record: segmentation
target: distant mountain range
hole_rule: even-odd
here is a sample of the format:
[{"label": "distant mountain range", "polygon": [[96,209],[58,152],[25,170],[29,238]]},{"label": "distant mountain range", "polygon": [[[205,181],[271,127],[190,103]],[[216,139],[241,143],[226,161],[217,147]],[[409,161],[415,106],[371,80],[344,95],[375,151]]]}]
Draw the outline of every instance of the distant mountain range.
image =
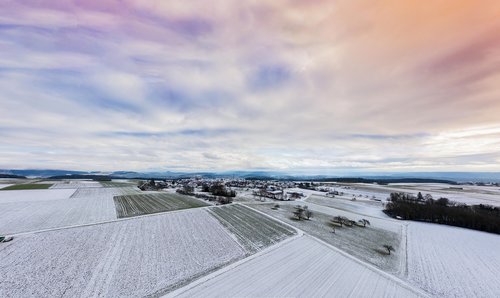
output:
[{"label": "distant mountain range", "polygon": [[178,178],[199,176],[205,178],[234,178],[257,179],[268,180],[272,179],[287,180],[312,180],[335,181],[363,179],[367,181],[377,181],[381,180],[390,181],[398,181],[402,179],[407,182],[411,181],[432,182],[446,181],[457,182],[500,182],[500,172],[406,172],[378,173],[352,173],[341,175],[317,175],[297,174],[273,171],[236,171],[214,172],[177,172],[169,171],[147,172],[125,171],[104,172],[96,171],[76,171],[45,169],[25,169],[21,170],[11,169],[0,169],[0,178],[20,178],[24,177],[33,178],[50,178],[50,177],[79,179],[86,177],[101,176],[109,177],[115,179],[123,178],[134,179],[174,179]]}]

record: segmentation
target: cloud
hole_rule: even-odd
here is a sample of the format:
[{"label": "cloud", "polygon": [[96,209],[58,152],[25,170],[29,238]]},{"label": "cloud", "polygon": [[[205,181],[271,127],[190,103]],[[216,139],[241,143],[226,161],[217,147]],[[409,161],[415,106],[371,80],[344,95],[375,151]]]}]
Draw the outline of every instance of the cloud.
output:
[{"label": "cloud", "polygon": [[406,140],[418,138],[423,138],[429,135],[422,133],[416,133],[414,134],[394,134],[390,135],[384,134],[352,134],[348,136],[343,136],[346,138],[352,138],[357,139],[355,138],[363,139],[380,140],[384,141],[391,140]]},{"label": "cloud", "polygon": [[142,138],[159,137],[167,137],[184,136],[207,137],[214,137],[231,134],[238,133],[242,133],[243,131],[235,129],[222,128],[224,129],[188,129],[173,131],[158,131],[154,132],[142,131],[117,131],[104,133],[100,133],[101,136],[126,136]]},{"label": "cloud", "polygon": [[250,88],[254,90],[277,88],[280,87],[291,78],[290,72],[285,66],[281,65],[264,65],[259,67],[252,75],[249,81]]},{"label": "cloud", "polygon": [[222,158],[214,154],[208,152],[204,152],[203,155],[205,158],[213,160],[219,160]]},{"label": "cloud", "polygon": [[398,1],[384,0],[362,4],[351,1],[262,1],[240,2],[214,1],[209,6],[203,1],[59,1],[42,4],[37,0],[1,2],[0,8],[0,133],[3,137],[0,147],[0,167],[58,168],[96,170],[184,169],[188,170],[277,169],[293,171],[378,170],[500,170],[499,120],[500,70],[498,33],[500,5],[490,3],[480,6],[472,0],[444,1],[430,5],[419,1]]}]

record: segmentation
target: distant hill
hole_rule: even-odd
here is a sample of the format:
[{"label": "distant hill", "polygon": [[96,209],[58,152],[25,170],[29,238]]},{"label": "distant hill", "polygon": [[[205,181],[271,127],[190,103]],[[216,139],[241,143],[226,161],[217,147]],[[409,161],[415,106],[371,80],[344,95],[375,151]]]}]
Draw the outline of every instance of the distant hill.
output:
[{"label": "distant hill", "polygon": [[237,178],[255,180],[287,180],[345,182],[386,183],[434,183],[491,182],[495,183],[500,182],[500,172],[421,172],[363,173],[363,172],[340,175],[326,174],[306,174],[289,172],[267,171],[232,171],[210,172],[185,172],[163,171],[146,171],[142,172],[132,171],[116,171],[112,172],[90,171],[78,171],[46,169],[30,169],[22,170],[0,169],[0,174],[24,177],[34,177],[41,178],[56,177],[60,179],[92,179],[92,175],[105,176],[115,179],[175,179],[198,176],[205,178]]},{"label": "distant hill", "polygon": [[26,179],[26,177],[24,176],[15,175],[11,174],[0,174],[0,178],[4,178],[17,179]]},{"label": "distant hill", "polygon": [[84,174],[89,172],[77,171],[58,170],[46,169],[34,169],[16,170],[12,170],[0,169],[0,173],[5,174],[17,175],[21,176],[30,177],[48,177],[58,175],[63,175]]},{"label": "distant hill", "polygon": [[74,174],[72,175],[68,175],[52,176],[45,179],[47,179],[51,180],[72,179],[90,179],[98,181],[109,181],[113,179],[119,179],[123,178],[118,176],[102,175],[98,175],[90,174],[86,175],[78,174]]}]

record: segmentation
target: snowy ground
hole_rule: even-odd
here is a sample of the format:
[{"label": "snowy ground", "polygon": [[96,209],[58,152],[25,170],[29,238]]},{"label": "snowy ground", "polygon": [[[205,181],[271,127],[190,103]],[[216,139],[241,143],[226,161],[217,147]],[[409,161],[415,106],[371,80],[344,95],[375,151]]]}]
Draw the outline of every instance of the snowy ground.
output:
[{"label": "snowy ground", "polygon": [[242,263],[229,270],[224,270],[189,286],[171,293],[168,297],[418,297],[424,296],[421,292],[407,285],[403,282],[358,262],[308,236],[302,236],[280,246],[250,260]]},{"label": "snowy ground", "polygon": [[304,200],[308,198],[310,196],[316,194],[325,194],[323,193],[318,191],[306,189],[298,188],[289,188],[284,191],[286,192],[296,192],[301,193],[305,196],[300,199],[300,200]]},{"label": "snowy ground", "polygon": [[233,199],[235,203],[254,203],[271,202],[275,202],[276,200],[270,198],[262,197],[253,194],[253,192],[257,190],[256,189],[236,188],[233,189],[237,192],[237,196]]},{"label": "snowy ground", "polygon": [[242,205],[229,205],[210,209],[211,214],[220,221],[223,225],[227,227],[248,252],[253,253],[263,248],[279,242],[297,233],[295,229],[279,222],[254,210]]},{"label": "snowy ground", "polygon": [[86,188],[98,188],[103,187],[100,183],[96,181],[80,180],[66,180],[62,181],[56,181],[54,185],[49,188],[54,189],[67,189]]},{"label": "snowy ground", "polygon": [[210,205],[201,200],[188,196],[175,193],[159,192],[154,193],[136,194],[129,195],[115,196],[114,199],[117,214],[119,218],[137,216],[147,214],[157,213],[176,210],[193,208],[209,206]]},{"label": "snowy ground", "polygon": [[500,206],[500,187],[486,186],[453,185],[437,183],[396,183],[387,185],[383,185],[362,183],[353,183],[349,184],[343,183],[329,183],[330,189],[343,193],[343,195],[335,197],[346,199],[351,199],[355,197],[359,200],[379,200],[383,202],[387,199],[392,192],[401,192],[410,193],[416,196],[420,192],[424,195],[429,193],[436,199],[443,197],[449,198],[451,200],[468,204],[487,204]]},{"label": "snowy ground", "polygon": [[460,228],[434,224],[411,222],[408,228],[408,280],[413,284],[427,291],[437,297],[500,297],[500,235],[492,234]]},{"label": "snowy ground", "polygon": [[[311,210],[326,213],[332,215],[342,215],[354,219],[361,214],[369,214],[373,216],[369,218],[373,226],[389,230],[400,229],[402,238],[401,248],[396,249],[402,258],[407,257],[407,261],[401,259],[399,272],[392,272],[428,292],[433,296],[456,297],[498,297],[500,293],[500,284],[497,280],[500,275],[500,250],[496,249],[500,244],[500,235],[490,234],[482,232],[449,226],[408,221],[399,221],[388,218],[383,213],[379,215],[360,203],[358,198],[355,203],[340,199],[339,200],[317,196],[312,196],[302,204],[307,204]],[[472,186],[463,190],[443,190],[444,184],[431,184],[425,185],[417,184],[405,185],[375,186],[355,185],[357,191],[371,192],[370,187],[375,187],[389,192],[404,191],[416,194],[420,191],[424,194],[431,193],[437,198],[436,191],[452,199],[458,198],[448,195],[454,192],[458,192],[462,199],[457,201],[472,203],[486,202],[491,194],[485,193],[484,187],[478,187]],[[357,255],[352,249],[350,253],[368,262],[365,257]],[[353,244],[359,243],[352,239]],[[304,231],[308,229],[301,227]]]},{"label": "snowy ground", "polygon": [[[113,198],[114,196],[137,191],[136,188],[122,188],[82,188],[75,191],[74,189],[44,190],[47,194],[40,197],[45,197],[44,201],[5,202],[0,204],[0,234],[13,234],[62,227],[114,220],[117,218]],[[50,200],[50,194],[53,193],[59,194],[61,192],[67,194],[70,192],[75,192],[70,198],[56,199]],[[24,195],[34,190],[25,190],[18,193]]]},{"label": "snowy ground", "polygon": [[325,206],[310,202],[293,201],[285,202],[277,202],[278,204],[283,205],[289,205],[293,206],[298,205],[307,205],[310,210],[321,213],[331,216],[344,216],[356,221],[365,218],[369,220],[371,224],[371,226],[389,231],[396,232],[400,232],[402,226],[405,222],[390,218],[385,215],[385,214],[379,217],[377,216],[370,216],[346,210],[337,209],[332,207]]},{"label": "snowy ground", "polygon": [[[420,294],[397,279],[386,274],[390,273],[436,297],[500,297],[500,253],[500,236],[476,231],[434,224],[395,220],[382,213],[383,204],[371,199],[387,197],[390,192],[432,193],[434,197],[444,196],[454,200],[452,193],[471,203],[500,201],[493,187],[464,186],[463,190],[450,189],[448,184],[402,184],[383,186],[367,184],[334,187],[345,194],[331,199],[320,192],[302,190],[308,197],[304,200],[285,202],[268,199],[269,204],[263,204],[253,198],[249,192],[243,192],[240,200],[249,206],[295,226],[305,232],[306,236],[280,243],[266,250],[261,250],[290,236],[273,238],[275,232],[283,228],[281,223],[272,222],[244,206],[214,207],[179,211],[106,223],[117,220],[113,196],[141,193],[136,187],[102,187],[93,181],[64,181],[57,184],[59,189],[10,191],[0,191],[0,234],[18,234],[14,241],[0,245],[0,297],[66,297],[81,296],[122,297],[160,295],[200,277],[200,281],[174,293],[183,296],[298,296],[409,297]],[[369,227],[338,228],[334,235],[328,221],[337,214],[355,220],[366,218],[372,223]],[[307,205],[316,214],[311,220],[298,222],[291,219],[293,205]],[[390,256],[384,255],[381,246],[389,241],[397,250]],[[21,233],[87,224],[91,226],[36,233]],[[387,272],[382,273],[364,262],[369,263]],[[312,236],[319,238],[336,248],[315,240]],[[222,267],[237,260],[241,260],[217,272]],[[281,206],[278,210],[270,209],[275,203]],[[260,250],[247,260],[241,258]]]},{"label": "snowy ground", "polygon": [[384,218],[388,218],[388,216],[382,212],[384,207],[382,202],[358,198],[354,201],[350,198],[344,198],[340,196],[332,197],[316,195],[312,195],[305,201],[307,202],[334,208],[368,216]]},{"label": "snowy ground", "polygon": [[57,200],[68,199],[76,191],[73,189],[37,189],[33,190],[20,190],[0,191],[0,204],[6,203],[23,202],[29,202],[44,201]]},{"label": "snowy ground", "polygon": [[[305,232],[326,242],[358,258],[390,273],[398,274],[404,271],[406,259],[405,238],[405,228],[397,222],[393,229],[395,232],[380,228],[375,222],[372,226],[362,227],[336,227],[335,233],[332,233],[332,225],[329,223],[333,216],[313,211],[313,217],[309,220],[304,220],[298,221],[293,217],[294,206],[290,205],[283,205],[277,210],[270,209],[273,204],[265,204],[261,205],[252,205],[253,208],[266,213],[300,229]],[[395,249],[394,253],[387,255],[382,246],[385,244],[392,245]],[[351,215],[342,215],[357,221],[358,218]]]},{"label": "snowy ground", "polygon": [[245,254],[244,249],[233,239],[225,228],[205,210],[187,210],[103,224],[18,236],[14,241],[0,245],[0,297],[141,297],[153,294],[162,294],[172,287],[220,267],[225,264],[240,258]]},{"label": "snowy ground", "polygon": [[342,191],[347,197],[355,195],[359,198],[360,194],[363,198],[375,196],[378,199],[385,201],[392,192],[401,192],[410,193],[416,196],[420,191],[423,195],[430,194],[436,199],[444,197],[457,202],[468,204],[487,204],[500,206],[500,187],[485,186],[454,185],[435,183],[398,183],[386,185],[366,184],[351,184],[340,187],[338,185],[334,187],[337,191]]}]

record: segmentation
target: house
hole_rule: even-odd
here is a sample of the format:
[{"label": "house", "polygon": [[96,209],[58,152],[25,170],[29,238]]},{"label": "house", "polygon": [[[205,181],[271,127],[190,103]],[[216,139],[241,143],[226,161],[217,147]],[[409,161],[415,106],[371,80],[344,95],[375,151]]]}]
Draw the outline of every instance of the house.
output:
[{"label": "house", "polygon": [[282,190],[270,190],[266,191],[266,196],[270,198],[275,199],[283,200],[284,194]]}]

